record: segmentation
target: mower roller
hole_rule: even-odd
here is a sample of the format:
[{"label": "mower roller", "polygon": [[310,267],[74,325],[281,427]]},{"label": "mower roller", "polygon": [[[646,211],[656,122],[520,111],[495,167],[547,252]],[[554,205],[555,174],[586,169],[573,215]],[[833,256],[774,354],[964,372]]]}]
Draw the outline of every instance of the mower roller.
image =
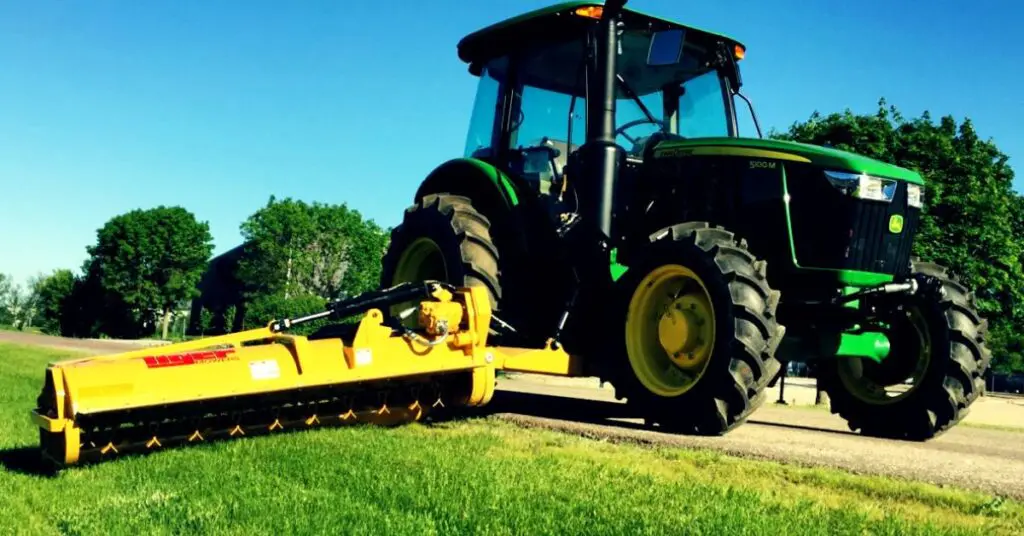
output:
[{"label": "mower roller", "polygon": [[[310,337],[285,336],[282,321],[261,329],[140,352],[54,364],[33,417],[41,428],[44,451],[61,464],[122,450],[130,444],[156,449],[171,437],[188,441],[356,420],[416,420],[439,399],[454,406],[486,404],[498,369],[601,378],[650,426],[681,433],[722,435],[742,424],[764,402],[766,390],[795,361],[806,362],[837,414],[863,434],[909,440],[930,440],[959,422],[982,391],[990,358],[987,322],[979,316],[974,296],[947,268],[911,257],[927,186],[915,171],[836,149],[763,138],[751,101],[740,91],[746,46],[730,37],[627,9],[624,1],[563,3],[515,17],[469,34],[458,43],[458,56],[479,81],[463,156],[443,162],[422,180],[401,222],[392,231],[378,291],[307,318],[365,313],[358,325],[343,324]],[[739,135],[739,108],[749,109],[756,136]]]}]

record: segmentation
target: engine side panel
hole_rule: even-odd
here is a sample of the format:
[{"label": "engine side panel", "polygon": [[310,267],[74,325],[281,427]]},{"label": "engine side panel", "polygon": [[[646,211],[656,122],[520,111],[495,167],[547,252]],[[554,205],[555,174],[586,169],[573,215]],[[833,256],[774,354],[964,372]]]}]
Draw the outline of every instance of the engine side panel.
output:
[{"label": "engine side panel", "polygon": [[756,158],[710,156],[691,156],[682,158],[662,158],[649,163],[627,183],[631,187],[629,213],[630,244],[643,243],[649,234],[665,226],[685,221],[708,221],[725,227],[747,240],[752,253],[772,264],[774,270],[794,266],[790,245],[782,177],[783,165],[781,161]]}]

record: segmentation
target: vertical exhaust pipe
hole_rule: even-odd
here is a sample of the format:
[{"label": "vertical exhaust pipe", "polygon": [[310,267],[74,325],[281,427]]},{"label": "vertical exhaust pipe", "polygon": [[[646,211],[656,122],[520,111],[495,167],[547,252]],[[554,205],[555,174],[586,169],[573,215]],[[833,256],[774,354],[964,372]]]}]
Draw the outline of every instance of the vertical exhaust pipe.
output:
[{"label": "vertical exhaust pipe", "polygon": [[594,48],[595,52],[594,73],[588,78],[591,85],[588,103],[588,124],[587,141],[600,142],[610,144],[614,143],[616,100],[618,41],[617,18],[627,0],[609,0],[605,5],[601,18],[598,23]]},{"label": "vertical exhaust pipe", "polygon": [[618,41],[617,19],[627,0],[609,0],[604,4],[602,16],[597,25],[592,44],[593,61],[588,62],[587,85],[587,133],[585,145],[581,148],[584,177],[587,177],[588,184],[581,185],[582,205],[581,209],[584,225],[597,233],[597,239],[602,242],[602,249],[607,249],[614,237],[615,194],[623,151],[615,142],[615,130]]}]

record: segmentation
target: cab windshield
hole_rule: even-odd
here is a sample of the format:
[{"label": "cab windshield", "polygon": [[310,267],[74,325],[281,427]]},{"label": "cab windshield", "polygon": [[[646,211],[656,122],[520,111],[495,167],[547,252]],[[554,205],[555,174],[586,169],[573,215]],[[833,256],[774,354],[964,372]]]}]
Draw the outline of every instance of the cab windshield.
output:
[{"label": "cab windshield", "polygon": [[637,154],[648,137],[657,132],[688,138],[729,136],[729,113],[723,80],[716,69],[707,67],[713,51],[710,47],[689,39],[685,31],[678,31],[678,40],[674,43],[669,39],[661,40],[652,48],[653,31],[632,30],[621,35],[621,53],[616,61],[620,78],[616,106],[616,141],[630,153]]},{"label": "cab windshield", "polygon": [[[509,119],[506,150],[524,150],[545,145],[559,149],[561,160],[586,140],[585,41],[581,38],[555,44],[547,43],[530,50],[492,60],[483,67],[466,147],[467,157],[489,151],[499,141],[501,94],[503,86],[512,96],[512,115]],[[713,42],[704,34],[683,32],[678,54],[668,63],[653,65],[649,63],[653,31],[627,28],[620,37],[621,53],[616,61],[621,82],[617,88],[616,141],[632,155],[641,155],[645,141],[656,132],[687,138],[729,136],[729,112],[723,81],[717,70],[707,66],[713,54]]]}]

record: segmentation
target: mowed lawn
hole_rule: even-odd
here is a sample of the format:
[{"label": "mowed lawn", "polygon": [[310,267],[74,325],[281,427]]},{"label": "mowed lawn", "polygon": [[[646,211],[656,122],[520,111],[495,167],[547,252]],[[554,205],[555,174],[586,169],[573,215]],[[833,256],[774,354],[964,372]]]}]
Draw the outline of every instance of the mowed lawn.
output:
[{"label": "mowed lawn", "polygon": [[1024,534],[1024,505],[983,495],[920,484],[736,459],[714,453],[613,444],[545,431],[521,429],[500,421],[487,419],[385,429],[366,427],[326,429],[204,445],[66,470],[54,477],[33,473],[37,433],[26,416],[39,391],[46,362],[68,354],[0,344],[0,534],[532,534],[626,534]]}]

